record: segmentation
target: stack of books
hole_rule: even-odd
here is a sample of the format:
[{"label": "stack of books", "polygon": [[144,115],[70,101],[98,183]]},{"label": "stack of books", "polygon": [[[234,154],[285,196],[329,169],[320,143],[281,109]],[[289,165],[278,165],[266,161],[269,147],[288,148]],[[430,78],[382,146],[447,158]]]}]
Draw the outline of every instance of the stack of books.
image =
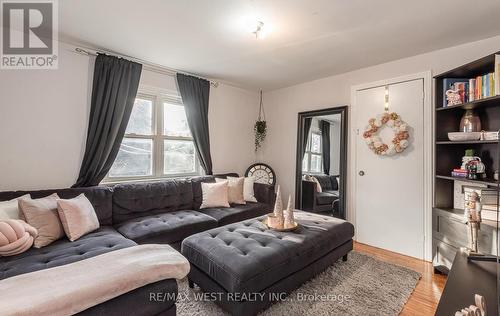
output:
[{"label": "stack of books", "polygon": [[498,211],[498,203],[497,190],[489,188],[482,188],[471,186],[464,186],[464,198],[467,200],[474,191],[479,195],[481,206],[481,216],[483,220],[497,221]]},{"label": "stack of books", "polygon": [[447,107],[446,91],[450,89],[459,91],[461,102],[465,103],[486,98],[492,97],[496,95],[500,95],[500,55],[495,55],[495,72],[489,73],[473,78],[445,78],[443,81],[443,107]]},{"label": "stack of books", "polygon": [[456,168],[451,172],[451,176],[453,177],[462,178],[466,178],[468,173],[467,170],[458,168]]},{"label": "stack of books", "polygon": [[498,206],[497,189],[482,189],[480,197],[481,207],[481,216],[483,220],[498,221]]}]

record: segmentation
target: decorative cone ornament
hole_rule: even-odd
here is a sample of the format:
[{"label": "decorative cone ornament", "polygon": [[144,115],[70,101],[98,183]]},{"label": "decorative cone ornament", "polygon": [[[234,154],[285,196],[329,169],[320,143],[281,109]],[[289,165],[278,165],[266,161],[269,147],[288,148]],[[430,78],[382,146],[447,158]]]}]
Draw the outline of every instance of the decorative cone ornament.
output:
[{"label": "decorative cone ornament", "polygon": [[277,228],[283,228],[284,224],[283,204],[282,202],[281,193],[281,189],[279,185],[277,186],[276,201],[274,206],[274,210],[273,212],[275,217],[277,218],[279,225]]},{"label": "decorative cone ornament", "polygon": [[285,214],[284,221],[284,228],[286,229],[295,227],[294,213],[293,215],[294,210],[292,206],[292,198],[290,194],[289,197],[287,207]]}]

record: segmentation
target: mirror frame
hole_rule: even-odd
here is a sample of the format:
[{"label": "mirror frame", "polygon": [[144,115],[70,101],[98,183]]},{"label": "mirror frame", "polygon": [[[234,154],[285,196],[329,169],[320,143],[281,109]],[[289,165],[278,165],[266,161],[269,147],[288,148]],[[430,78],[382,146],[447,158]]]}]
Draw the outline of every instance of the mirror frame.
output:
[{"label": "mirror frame", "polygon": [[318,116],[337,114],[341,114],[341,127],[340,144],[341,152],[339,166],[339,197],[340,201],[339,206],[339,215],[341,219],[346,219],[347,173],[347,153],[348,115],[348,106],[344,105],[325,109],[316,110],[301,112],[298,113],[297,133],[296,170],[295,203],[297,210],[302,206],[302,188],[301,184],[302,178],[302,160],[301,154],[303,147],[302,141],[304,132],[304,122],[306,118],[310,118]]}]

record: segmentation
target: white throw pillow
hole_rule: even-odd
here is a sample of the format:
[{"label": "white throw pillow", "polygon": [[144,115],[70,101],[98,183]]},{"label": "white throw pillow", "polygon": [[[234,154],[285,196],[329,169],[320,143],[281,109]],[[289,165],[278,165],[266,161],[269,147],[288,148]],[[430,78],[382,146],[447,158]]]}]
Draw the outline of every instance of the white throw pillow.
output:
[{"label": "white throw pillow", "polygon": [[65,233],[70,241],[74,241],[86,234],[98,229],[100,225],[94,207],[83,193],[76,197],[71,199],[61,199],[57,200],[58,212]]},{"label": "white throw pillow", "polygon": [[228,181],[226,180],[222,182],[210,183],[201,183],[202,193],[202,203],[200,209],[206,208],[219,207],[230,207],[228,199]]},{"label": "white throw pillow", "polygon": [[320,183],[318,179],[315,177],[311,177],[313,182],[317,183],[316,184],[316,190],[319,194],[320,193],[322,192],[322,188]]},{"label": "white throw pillow", "polygon": [[[244,186],[243,190],[244,200],[247,202],[257,202],[257,200],[254,195],[254,188],[255,178],[251,177],[245,177],[244,182]],[[228,177],[228,179],[230,178],[232,177]]]},{"label": "white throw pillow", "polygon": [[31,199],[30,193],[22,196],[8,201],[4,201],[0,202],[0,220],[15,219],[21,219],[20,212],[18,204],[18,200],[21,199]]},{"label": "white throw pillow", "polygon": [[228,183],[228,201],[231,205],[231,203],[238,204],[246,204],[244,197],[244,179],[243,177],[239,178],[233,177],[227,177],[227,179],[216,178],[216,182],[220,182],[227,181]]}]

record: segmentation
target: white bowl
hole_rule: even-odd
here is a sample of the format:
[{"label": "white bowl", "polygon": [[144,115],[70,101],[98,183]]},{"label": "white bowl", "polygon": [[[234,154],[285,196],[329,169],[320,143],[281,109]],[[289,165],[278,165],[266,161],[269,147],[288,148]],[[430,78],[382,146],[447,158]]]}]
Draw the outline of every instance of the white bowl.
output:
[{"label": "white bowl", "polygon": [[470,141],[479,140],[481,137],[481,132],[451,132],[447,134],[450,141]]}]

